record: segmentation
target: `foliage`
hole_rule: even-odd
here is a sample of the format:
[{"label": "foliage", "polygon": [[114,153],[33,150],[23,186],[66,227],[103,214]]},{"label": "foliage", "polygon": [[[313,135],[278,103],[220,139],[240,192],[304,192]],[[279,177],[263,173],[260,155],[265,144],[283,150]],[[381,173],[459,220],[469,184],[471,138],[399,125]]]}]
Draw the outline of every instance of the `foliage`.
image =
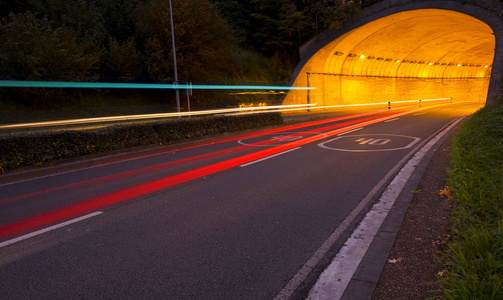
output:
[{"label": "foliage", "polygon": [[333,0],[322,0],[312,1],[307,1],[306,8],[306,12],[309,19],[310,26],[315,32],[326,27],[331,28],[340,28],[344,19],[352,16],[360,11],[361,7],[352,3],[341,3],[341,1]]},{"label": "foliage", "polygon": [[93,153],[102,153],[144,145],[175,143],[186,139],[195,138],[270,125],[278,125],[284,123],[280,113],[265,113],[234,116],[222,116],[165,121],[149,122],[135,124],[111,126],[99,129],[91,130],[46,132],[18,135],[0,136],[0,173],[16,168],[54,162],[59,160],[71,158]]},{"label": "foliage", "polygon": [[[78,1],[50,0],[7,0],[0,5],[6,9],[0,15],[2,22],[0,37],[3,43],[2,60],[0,70],[5,76],[14,78],[35,74],[40,78],[52,77],[56,79],[66,78],[69,74],[76,80],[82,79],[92,71],[96,71],[102,76],[129,77],[142,78],[146,76],[158,80],[173,80],[173,60],[169,4],[168,0],[92,0]],[[248,1],[226,0],[172,0],[177,59],[180,79],[202,81],[227,79],[233,81],[246,79],[236,57],[239,42],[242,48],[258,50],[260,54],[287,63],[287,69],[295,63],[296,49],[314,34],[328,27],[339,27],[341,20],[359,11],[359,6],[350,1],[332,0],[254,0]],[[53,60],[57,52],[65,60],[64,64]],[[76,61],[75,67],[69,67],[67,61]],[[58,64],[66,67],[52,68]]]},{"label": "foliage", "polygon": [[[297,11],[295,4],[290,1],[260,0],[254,0],[257,8],[255,13],[251,15],[255,24],[260,24],[253,34],[257,49],[263,53],[272,54],[277,51],[291,50],[293,45],[299,45],[302,41],[300,31],[304,26],[304,17],[302,12]],[[292,37],[298,30],[299,34],[299,40],[295,43]]]},{"label": "foliage", "polygon": [[242,46],[252,48],[268,56],[278,53],[295,53],[296,49],[315,34],[327,28],[339,28],[343,19],[350,17],[360,11],[361,7],[352,1],[330,0],[307,0],[303,1],[287,0],[254,0],[250,1],[224,0],[215,0],[223,16],[227,18],[240,39]]},{"label": "foliage", "polygon": [[96,71],[102,51],[89,36],[79,37],[76,32],[67,27],[57,27],[46,17],[38,18],[32,13],[11,15],[8,19],[4,19],[0,26],[0,66],[4,72],[9,72],[28,79],[41,79],[47,76],[61,76],[68,79],[78,79],[92,74]]},{"label": "foliage", "polygon": [[109,68],[111,75],[127,77],[139,77],[144,74],[143,67],[143,56],[136,48],[134,38],[131,37],[121,44],[114,38],[109,38],[109,51],[105,58],[106,60],[105,65]]},{"label": "foliage", "polygon": [[[155,82],[169,82],[174,80],[174,72],[169,0],[89,0],[75,1],[53,0],[7,0],[0,3],[0,76],[3,79],[43,80]],[[234,83],[253,82],[259,76],[261,84],[283,84],[287,82],[296,63],[298,47],[324,28],[340,26],[341,20],[358,12],[361,7],[352,1],[330,0],[172,0],[178,76],[181,82],[191,81],[197,83]],[[19,89],[14,92],[3,88],[0,100],[38,106],[64,104],[70,98],[95,93],[87,91],[64,91]],[[194,102],[209,104],[223,99],[226,103],[229,97],[210,92],[198,93],[194,95]],[[250,61],[265,63],[250,68]],[[101,91],[105,93],[117,95],[122,91]],[[168,93],[169,100],[173,102],[173,93]],[[143,97],[149,97],[149,91]]]},{"label": "foliage", "polygon": [[[239,76],[239,69],[233,53],[235,43],[230,29],[208,1],[196,0],[173,0],[173,12],[174,28],[176,36],[176,48],[177,62],[180,78],[199,80],[221,79],[227,77],[234,77]],[[154,0],[147,3],[141,13],[142,22],[138,24],[140,40],[145,41],[145,49],[147,57],[147,68],[151,77],[172,78],[174,72],[171,33],[169,14],[169,4],[165,1]]]},{"label": "foliage", "polygon": [[[57,79],[76,81],[96,78],[99,63],[103,50],[93,40],[90,36],[80,36],[69,27],[58,27],[45,16],[38,19],[33,13],[29,13],[12,15],[0,22],[0,67],[2,79],[48,80]],[[32,89],[18,89],[14,90],[3,90],[2,98],[12,98],[25,105],[36,106],[47,104],[53,99],[65,99],[66,92],[62,90]]]},{"label": "foliage", "polygon": [[95,4],[99,9],[101,17],[100,16],[101,23],[107,35],[107,39],[115,39],[120,44],[135,38],[137,24],[139,21],[137,11],[142,5],[140,0],[94,0]]},{"label": "foliage", "polygon": [[503,217],[502,178],[503,157],[501,150],[503,146],[503,103],[490,104],[475,114],[463,126],[460,132],[456,135],[452,149],[449,186],[453,190],[456,207],[454,220],[459,241],[450,245],[448,253],[449,276],[445,279],[447,299],[501,299],[503,295],[503,225],[501,221]]}]

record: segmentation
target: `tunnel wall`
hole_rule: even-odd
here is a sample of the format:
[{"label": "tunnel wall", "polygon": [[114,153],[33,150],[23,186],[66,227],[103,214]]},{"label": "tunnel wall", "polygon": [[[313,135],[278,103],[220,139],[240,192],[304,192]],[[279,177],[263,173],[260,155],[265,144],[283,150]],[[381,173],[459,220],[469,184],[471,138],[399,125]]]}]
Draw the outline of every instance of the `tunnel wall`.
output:
[{"label": "tunnel wall", "polygon": [[[358,15],[347,21],[341,29],[326,30],[304,45],[300,50],[300,62],[296,68],[290,84],[294,86],[302,86],[319,87],[311,92],[303,91],[290,92],[283,100],[284,104],[316,103],[326,105],[347,104],[348,97],[357,98],[360,103],[368,103],[444,97],[453,97],[459,99],[487,98],[487,103],[495,102],[501,96],[503,57],[503,23],[501,18],[502,4],[496,1],[396,1],[383,1],[365,9]],[[345,63],[337,74],[322,72],[327,66],[315,66],[311,58],[315,55],[328,58],[326,64],[337,65],[338,54],[327,53],[333,49],[324,46],[338,44],[343,48],[342,40],[355,39],[351,32],[368,23],[394,14],[421,9],[440,9],[458,12],[471,16],[487,24],[494,33],[495,46],[492,67],[488,69],[483,66],[430,65],[426,62],[402,62],[400,67],[389,59],[379,58],[361,60],[357,57],[352,58],[354,62],[348,61],[347,56]],[[356,39],[353,43],[362,43]]]},{"label": "tunnel wall", "polygon": [[[391,102],[408,100],[412,100],[446,98],[453,98],[457,100],[486,99],[489,82],[489,78],[460,79],[436,79],[420,78],[366,77],[355,76],[321,75],[315,73],[309,75],[310,86],[319,87],[315,90],[310,91],[310,103],[316,103],[324,106],[354,104],[353,99],[358,99],[358,103],[362,104]],[[331,86],[330,90],[327,86]]]}]

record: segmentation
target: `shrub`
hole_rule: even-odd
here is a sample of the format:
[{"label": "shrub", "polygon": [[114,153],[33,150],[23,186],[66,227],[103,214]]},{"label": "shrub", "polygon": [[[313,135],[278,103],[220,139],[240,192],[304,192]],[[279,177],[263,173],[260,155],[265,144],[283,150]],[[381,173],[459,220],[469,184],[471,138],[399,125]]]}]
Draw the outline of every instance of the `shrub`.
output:
[{"label": "shrub", "polygon": [[220,116],[199,118],[137,123],[125,125],[117,125],[91,130],[75,130],[31,133],[27,134],[13,134],[0,137],[0,173],[20,167],[37,165],[69,158],[73,158],[92,153],[105,153],[111,151],[130,148],[145,145],[174,143],[189,139],[265,126],[283,124],[283,119],[279,113],[265,113],[234,116]]}]

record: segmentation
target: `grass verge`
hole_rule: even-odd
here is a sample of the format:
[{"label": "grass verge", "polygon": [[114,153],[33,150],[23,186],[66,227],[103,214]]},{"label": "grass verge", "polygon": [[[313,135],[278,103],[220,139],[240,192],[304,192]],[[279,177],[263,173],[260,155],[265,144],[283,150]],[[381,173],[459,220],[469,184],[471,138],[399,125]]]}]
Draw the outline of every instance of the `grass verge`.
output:
[{"label": "grass verge", "polygon": [[8,170],[29,166],[39,166],[56,161],[96,153],[105,153],[111,151],[126,149],[138,146],[158,144],[169,144],[185,140],[229,132],[243,130],[265,126],[283,124],[283,119],[280,113],[265,113],[261,114],[254,114],[231,116],[221,116],[185,119],[177,119],[165,121],[146,122],[124,125],[118,125],[92,130],[76,130],[45,132],[39,132],[28,134],[13,134],[0,137],[0,174]]},{"label": "grass verge", "polygon": [[445,299],[503,299],[503,208],[502,185],[503,149],[503,99],[496,104],[488,105],[473,115],[463,126],[455,137],[451,154],[451,159],[449,185],[453,188],[456,207],[454,214],[454,230],[456,237],[447,250],[447,262],[448,275],[441,280],[445,283]]}]

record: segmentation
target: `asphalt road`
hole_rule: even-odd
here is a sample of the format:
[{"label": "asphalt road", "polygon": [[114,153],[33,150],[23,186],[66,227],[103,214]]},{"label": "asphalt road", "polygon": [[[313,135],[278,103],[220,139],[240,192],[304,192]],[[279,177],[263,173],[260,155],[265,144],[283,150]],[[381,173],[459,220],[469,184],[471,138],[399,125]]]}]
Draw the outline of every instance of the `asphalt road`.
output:
[{"label": "asphalt road", "polygon": [[[473,113],[481,104],[476,102],[340,117],[174,147],[146,156],[0,185],[0,299],[272,299],[277,296],[343,221],[393,168],[441,129],[461,116]],[[318,277],[366,212],[362,211],[340,238],[295,288],[294,298],[305,296]]]}]

